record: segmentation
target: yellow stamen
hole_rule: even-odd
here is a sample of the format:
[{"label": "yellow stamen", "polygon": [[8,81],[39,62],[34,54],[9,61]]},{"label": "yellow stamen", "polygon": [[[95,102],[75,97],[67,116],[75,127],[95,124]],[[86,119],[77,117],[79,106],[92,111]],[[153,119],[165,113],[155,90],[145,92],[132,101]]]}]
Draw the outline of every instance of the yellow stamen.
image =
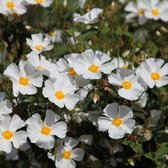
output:
[{"label": "yellow stamen", "polygon": [[55,93],[55,97],[58,99],[63,99],[65,96],[63,92],[62,91],[58,91]]},{"label": "yellow stamen", "polygon": [[43,47],[42,45],[35,45],[35,49],[39,51],[41,51]]},{"label": "yellow stamen", "polygon": [[56,33],[55,31],[51,31],[53,32],[49,32],[49,34],[51,37],[55,37]]},{"label": "yellow stamen", "polygon": [[115,118],[112,120],[112,124],[116,127],[118,127],[122,124],[122,120],[119,118]]},{"label": "yellow stamen", "polygon": [[128,68],[128,64],[124,64],[121,68],[126,68],[124,69]]},{"label": "yellow stamen", "polygon": [[42,134],[46,136],[50,134],[51,130],[48,126],[43,126],[41,129],[41,134]]},{"label": "yellow stamen", "polygon": [[145,11],[142,9],[138,9],[137,12],[138,15],[143,15]]},{"label": "yellow stamen", "polygon": [[6,4],[7,8],[12,9],[13,9],[15,5],[14,2],[10,1],[9,0]]},{"label": "yellow stamen", "polygon": [[24,86],[28,85],[29,81],[30,80],[26,77],[20,77],[19,80],[19,84]]},{"label": "yellow stamen", "polygon": [[69,71],[69,75],[73,77],[77,74],[76,73],[73,68],[70,68]]},{"label": "yellow stamen", "polygon": [[37,4],[41,4],[43,1],[44,0],[35,0]]},{"label": "yellow stamen", "polygon": [[159,80],[160,78],[160,74],[156,72],[152,72],[151,75],[151,79],[154,80]]},{"label": "yellow stamen", "polygon": [[127,81],[124,81],[121,85],[124,89],[128,90],[131,89],[132,85],[132,83],[131,82],[126,80]]},{"label": "yellow stamen", "polygon": [[10,140],[13,136],[13,133],[9,130],[7,130],[2,133],[2,137],[6,140]]},{"label": "yellow stamen", "polygon": [[62,158],[65,159],[69,160],[71,156],[71,152],[67,150],[68,151],[65,150],[62,155]]},{"label": "yellow stamen", "polygon": [[35,67],[39,70],[44,70],[45,68],[44,67],[39,65],[40,66]]},{"label": "yellow stamen", "polygon": [[99,68],[97,65],[93,64],[89,66],[88,70],[92,72],[93,73],[94,73],[98,72]]},{"label": "yellow stamen", "polygon": [[161,13],[156,9],[153,9],[152,11],[152,15],[157,16]]}]

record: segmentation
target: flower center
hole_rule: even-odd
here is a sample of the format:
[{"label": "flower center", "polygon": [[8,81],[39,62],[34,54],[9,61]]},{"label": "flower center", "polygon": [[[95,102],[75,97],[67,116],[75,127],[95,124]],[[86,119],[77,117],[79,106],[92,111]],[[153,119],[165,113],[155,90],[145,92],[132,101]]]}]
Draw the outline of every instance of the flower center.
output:
[{"label": "flower center", "polygon": [[43,1],[44,0],[35,0],[37,4],[41,4]]},{"label": "flower center", "polygon": [[157,16],[161,13],[156,9],[153,9],[152,11],[152,15]]},{"label": "flower center", "polygon": [[126,68],[124,69],[128,68],[128,64],[124,64],[121,68]]},{"label": "flower center", "polygon": [[99,69],[99,67],[97,65],[93,64],[89,66],[88,70],[92,72],[92,73],[96,73]]},{"label": "flower center", "polygon": [[51,130],[48,126],[43,126],[41,129],[41,134],[42,134],[46,136],[50,134]]},{"label": "flower center", "polygon": [[41,51],[43,47],[42,45],[35,45],[35,49],[39,51]]},{"label": "flower center", "polygon": [[5,140],[9,140],[13,137],[13,133],[9,130],[7,130],[3,132],[2,135]]},{"label": "flower center", "polygon": [[50,33],[49,31],[49,35],[52,37],[55,37],[56,33],[55,31],[51,31]]},{"label": "flower center", "polygon": [[154,80],[159,80],[160,78],[160,77],[159,73],[155,72],[152,72],[151,75],[151,79]]},{"label": "flower center", "polygon": [[131,82],[126,80],[127,81],[124,81],[121,85],[124,89],[128,90],[131,89],[132,85],[132,83]]},{"label": "flower center", "polygon": [[58,99],[63,99],[65,96],[63,92],[62,91],[58,91],[55,93],[55,97]]},{"label": "flower center", "polygon": [[119,118],[114,118],[112,121],[112,125],[116,126],[114,127],[118,127],[122,124],[122,120]]},{"label": "flower center", "polygon": [[35,67],[39,70],[44,70],[45,68],[44,67],[39,65],[40,66]]},{"label": "flower center", "polygon": [[19,80],[19,84],[24,86],[28,85],[29,79],[26,77],[20,77]]},{"label": "flower center", "polygon": [[62,158],[65,159],[69,160],[71,156],[71,152],[67,150],[68,151],[65,150],[62,155]]},{"label": "flower center", "polygon": [[13,9],[15,5],[14,2],[9,1],[9,2],[6,3],[7,8],[12,9]]},{"label": "flower center", "polygon": [[143,15],[145,11],[142,9],[138,9],[137,12],[138,15]]},{"label": "flower center", "polygon": [[70,76],[74,77],[76,74],[76,73],[73,68],[70,68],[69,71],[68,71]]}]

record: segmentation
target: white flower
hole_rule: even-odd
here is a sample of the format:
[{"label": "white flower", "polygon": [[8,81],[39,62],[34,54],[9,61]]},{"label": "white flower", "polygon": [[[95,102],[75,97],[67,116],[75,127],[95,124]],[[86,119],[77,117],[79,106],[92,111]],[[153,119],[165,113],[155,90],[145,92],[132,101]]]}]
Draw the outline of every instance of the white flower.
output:
[{"label": "white flower", "polygon": [[27,10],[26,8],[23,4],[24,0],[1,0],[0,3],[0,13],[5,14],[3,15],[7,15],[10,14],[8,15],[15,14],[21,15],[24,14]]},{"label": "white flower", "polygon": [[134,40],[137,41],[141,41],[143,44],[145,42],[148,35],[148,31],[145,29],[140,29],[136,31],[135,32],[133,35]]},{"label": "white flower", "polygon": [[0,101],[1,101],[5,98],[6,94],[4,92],[0,92]]},{"label": "white flower", "polygon": [[132,2],[129,2],[125,8],[125,11],[130,12],[132,12],[126,16],[126,18],[128,21],[133,18],[138,17],[138,21],[140,25],[141,25],[147,22],[147,19],[144,14],[145,12],[144,8],[143,10],[143,6],[142,4],[144,0],[137,0],[137,3],[130,1]]},{"label": "white flower", "polygon": [[137,102],[138,105],[143,108],[146,106],[148,98],[148,93],[146,92],[145,91]]},{"label": "white flower", "polygon": [[76,85],[74,85],[69,77],[65,74],[61,74],[59,77],[54,80],[52,80],[50,79],[45,81],[45,87],[43,89],[43,93],[44,97],[48,98],[49,100],[62,109],[65,105],[67,109],[72,110],[75,106],[78,101],[79,101],[79,97],[78,95],[74,93],[77,89]]},{"label": "white flower", "polygon": [[11,152],[10,153],[6,153],[5,158],[6,161],[12,160],[13,161],[19,160],[19,150],[25,152],[23,151],[26,151],[31,148],[30,144],[27,142],[23,144],[18,148],[20,149],[18,150],[13,147]]},{"label": "white flower", "polygon": [[43,74],[49,76],[50,74],[50,70],[53,65],[54,67],[53,63],[49,62],[51,61],[46,60],[46,58],[42,55],[38,55],[37,53],[33,52],[31,52],[31,53],[27,55],[28,61],[35,69],[39,71]]},{"label": "white flower", "polygon": [[100,116],[98,120],[98,124],[100,131],[108,131],[109,136],[113,139],[119,139],[124,137],[125,133],[127,133],[131,134],[134,128],[135,122],[135,120],[131,119],[133,116],[133,114],[132,109],[126,106],[120,106],[116,103],[112,103],[112,104],[107,105],[105,109],[103,110],[104,114],[105,115],[101,117]]},{"label": "white flower", "polygon": [[146,83],[150,88],[152,88],[156,85],[158,87],[160,87],[168,84],[168,63],[164,64],[165,61],[162,59],[148,58],[150,59],[146,59],[143,63],[142,61],[141,65],[137,68],[136,73],[140,76],[141,76]]},{"label": "white flower", "polygon": [[22,61],[19,62],[19,69],[16,64],[12,63],[10,64],[4,72],[4,75],[8,76],[12,82],[13,84],[13,94],[16,98],[19,94],[19,92],[24,95],[27,94],[29,95],[36,94],[37,90],[36,87],[41,87],[43,79],[40,73],[34,71],[34,69],[30,66],[31,65],[26,63],[28,62],[20,60]]},{"label": "white flower", "polygon": [[0,120],[2,120],[4,116],[9,115],[11,112],[12,114],[12,105],[9,100],[4,99],[6,100],[1,99],[1,93],[0,95]]},{"label": "white flower", "polygon": [[74,69],[74,64],[76,60],[76,59],[79,54],[75,53],[72,53],[64,56],[65,59],[61,58],[59,60],[57,63],[58,68],[58,72],[65,73],[67,73],[68,76],[77,83],[78,86],[81,87],[86,85],[90,82],[89,81],[88,79],[84,79],[82,76],[77,74]]},{"label": "white flower", "polygon": [[13,142],[13,146],[18,149],[23,143],[26,143],[27,139],[27,135],[26,131],[16,131],[19,129],[25,126],[25,124],[23,120],[21,120],[21,119],[18,115],[14,115],[12,118],[9,116],[5,116],[1,122],[0,120],[0,151],[5,151],[3,152],[10,153],[12,150],[12,144]]},{"label": "white flower", "polygon": [[76,166],[76,165],[75,161],[80,161],[82,160],[84,156],[84,152],[83,149],[79,148],[74,148],[79,142],[78,140],[68,137],[66,137],[62,142],[61,140],[60,146],[57,148],[55,160],[55,166],[58,168],[75,168]]},{"label": "white flower", "polygon": [[134,71],[131,71],[127,69],[123,70],[122,68],[122,70],[117,72],[117,74],[112,73],[108,78],[110,84],[116,85],[122,87],[118,90],[118,94],[122,97],[128,100],[137,100],[145,90],[146,88],[146,86],[141,78],[137,75],[135,75]]},{"label": "white flower", "polygon": [[81,121],[86,121],[87,119],[88,114],[83,112],[77,111],[73,113],[72,116],[72,120],[73,120],[79,124],[83,122]]},{"label": "white flower", "polygon": [[77,91],[78,96],[79,94],[80,100],[80,101],[84,101],[88,94],[93,88],[92,84],[89,84],[81,88]]},{"label": "white flower", "polygon": [[144,14],[147,18],[157,20],[161,19],[162,20],[166,22],[168,21],[168,3],[167,1],[163,1],[161,2],[158,0],[143,0],[142,7],[144,8],[145,12]]},{"label": "white flower", "polygon": [[120,68],[128,68],[129,64],[128,61],[124,61],[123,58],[119,57],[118,58],[114,58],[112,61],[115,65],[115,67]]},{"label": "white flower", "polygon": [[72,45],[74,45],[78,44],[78,41],[76,37],[79,37],[77,36],[81,35],[81,33],[76,31],[74,31],[74,37],[71,37],[67,38],[68,42]]},{"label": "white flower", "polygon": [[79,141],[80,141],[87,144],[87,145],[91,145],[93,140],[93,136],[91,135],[82,135],[79,137]]},{"label": "white flower", "polygon": [[86,1],[87,0],[78,0],[78,5],[80,8],[84,8]]},{"label": "white flower", "polygon": [[108,62],[112,59],[109,56],[104,53],[100,51],[95,51],[95,52],[91,49],[89,49],[79,55],[74,63],[74,69],[77,74],[81,75],[86,79],[100,79],[102,76],[101,72],[105,73],[106,74],[110,74],[111,72],[111,71],[115,69],[115,64],[111,62]]},{"label": "white flower", "polygon": [[62,30],[58,30],[54,29],[56,30],[49,32],[49,36],[51,37],[51,40],[54,44],[54,42],[61,43],[62,43],[63,39],[62,38],[62,34],[63,34]]},{"label": "white flower", "polygon": [[151,127],[157,127],[158,125],[159,119],[160,121],[162,111],[160,110],[151,110],[150,113],[149,123],[148,126]]},{"label": "white flower", "polygon": [[120,0],[118,1],[122,4],[126,3],[126,0]]},{"label": "white flower", "polygon": [[26,0],[28,4],[36,5],[40,5],[44,7],[48,7],[52,4],[53,0]]},{"label": "white flower", "polygon": [[56,114],[52,111],[51,110],[47,110],[46,112],[46,116],[44,122],[41,120],[41,116],[37,113],[30,117],[26,122],[26,124],[28,124],[27,130],[28,136],[30,139],[32,143],[36,143],[37,146],[41,148],[48,149],[49,149],[53,148],[55,144],[55,140],[54,136],[56,136],[60,138],[64,138],[66,135],[67,130],[67,126],[65,122],[63,121],[58,121],[62,118],[60,116]]},{"label": "white flower", "polygon": [[92,10],[85,14],[81,16],[80,14],[75,13],[74,16],[74,22],[79,22],[87,24],[93,24],[99,21],[98,19],[99,15],[103,12],[103,10],[99,8],[93,8]]},{"label": "white flower", "polygon": [[53,45],[50,45],[51,40],[50,36],[46,36],[44,39],[43,36],[40,32],[40,34],[32,34],[31,37],[33,39],[26,38],[27,45],[31,48],[31,50],[37,53],[38,54],[42,53],[44,51],[48,51],[52,49],[53,47]]}]

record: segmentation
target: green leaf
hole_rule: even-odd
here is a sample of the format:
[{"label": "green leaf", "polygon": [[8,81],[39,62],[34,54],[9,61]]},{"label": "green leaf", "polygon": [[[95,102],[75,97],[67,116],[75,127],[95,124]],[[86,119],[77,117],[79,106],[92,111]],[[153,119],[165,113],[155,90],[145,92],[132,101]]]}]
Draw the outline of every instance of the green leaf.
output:
[{"label": "green leaf", "polygon": [[166,154],[168,154],[168,142],[165,142],[161,144],[155,154],[155,158],[156,160],[160,159]]}]

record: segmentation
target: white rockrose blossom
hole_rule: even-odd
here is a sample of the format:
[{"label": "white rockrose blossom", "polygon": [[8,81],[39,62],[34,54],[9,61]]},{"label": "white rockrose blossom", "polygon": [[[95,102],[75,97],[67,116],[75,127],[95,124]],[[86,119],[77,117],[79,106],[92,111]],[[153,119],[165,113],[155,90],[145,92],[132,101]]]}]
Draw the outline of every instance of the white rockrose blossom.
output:
[{"label": "white rockrose blossom", "polygon": [[40,5],[44,7],[48,7],[52,4],[53,0],[25,0],[28,4],[35,5]]},{"label": "white rockrose blossom", "polygon": [[137,29],[133,35],[134,40],[137,41],[141,41],[142,43],[146,43],[145,42],[147,38],[149,33],[148,32],[146,29],[139,29],[138,31]]},{"label": "white rockrose blossom", "polygon": [[12,114],[12,105],[9,100],[4,99],[4,95],[0,92],[0,120],[2,120],[4,116],[9,115],[11,112]]},{"label": "white rockrose blossom", "polygon": [[122,4],[125,4],[127,0],[120,0],[118,1]]},{"label": "white rockrose blossom", "polygon": [[120,96],[128,100],[137,100],[147,88],[146,87],[145,83],[143,81],[140,77],[139,75],[135,75],[134,71],[132,71],[128,69],[122,69],[115,74],[115,73],[112,73],[108,78],[109,83],[115,85],[122,87],[120,89],[119,87],[118,93]]},{"label": "white rockrose blossom", "polygon": [[58,72],[65,73],[67,73],[68,76],[77,83],[78,87],[82,87],[88,84],[89,82],[89,80],[84,78],[80,75],[77,74],[74,69],[74,64],[76,60],[76,59],[79,54],[75,53],[70,53],[72,54],[65,55],[64,58],[60,58],[57,63],[58,67]]},{"label": "white rockrose blossom", "polygon": [[30,117],[26,122],[27,126],[28,124],[27,131],[28,137],[29,137],[31,142],[36,144],[38,147],[46,149],[51,149],[53,148],[55,144],[55,140],[54,136],[56,136],[60,138],[65,138],[67,130],[67,126],[65,122],[63,121],[58,121],[62,118],[61,117],[50,110],[46,110],[46,116],[44,121],[41,120],[41,116],[37,113]]},{"label": "white rockrose blossom", "polygon": [[153,88],[154,86],[161,87],[168,84],[168,63],[164,64],[165,61],[162,59],[149,58],[142,62],[140,66],[137,68],[136,72],[146,83],[150,88]]},{"label": "white rockrose blossom", "polygon": [[112,104],[107,105],[105,109],[103,111],[104,116],[99,117],[98,120],[98,126],[100,131],[108,131],[109,136],[113,139],[119,139],[124,137],[125,133],[127,133],[131,134],[134,129],[135,122],[136,121],[132,119],[133,115],[132,109],[126,106],[121,106],[116,103],[112,103]]},{"label": "white rockrose blossom", "polygon": [[161,117],[162,111],[160,110],[151,110],[150,113],[149,123],[148,126],[151,127],[157,127],[158,125],[158,123]]},{"label": "white rockrose blossom", "polygon": [[167,0],[160,2],[162,1],[156,0],[143,0],[142,7],[143,8],[145,12],[144,13],[145,16],[149,19],[159,20],[160,19],[166,22],[168,21],[168,4]]},{"label": "white rockrose blossom", "polygon": [[93,8],[92,10],[81,16],[80,14],[76,13],[74,15],[74,20],[73,18],[74,22],[80,22],[86,24],[93,24],[98,22],[100,20],[98,19],[99,15],[104,11],[102,9],[98,8]]},{"label": "white rockrose blossom", "polygon": [[140,25],[145,24],[147,21],[147,19],[144,14],[145,12],[144,7],[143,9],[143,4],[142,4],[144,0],[137,0],[137,2],[132,2],[134,1],[129,2],[125,8],[125,11],[130,12],[132,13],[126,15],[126,20],[128,21],[132,19],[133,18],[138,17],[138,21]]},{"label": "white rockrose blossom", "polygon": [[6,15],[10,15],[15,14],[20,15],[24,14],[27,10],[23,3],[24,3],[24,0],[1,0],[0,3],[0,13]]},{"label": "white rockrose blossom", "polygon": [[4,75],[8,77],[12,81],[13,85],[13,94],[16,98],[19,94],[20,93],[24,95],[29,94],[27,95],[32,95],[37,93],[37,88],[35,87],[41,87],[42,85],[43,79],[41,75],[41,73],[35,71],[33,67],[29,66],[31,65],[26,62],[28,61],[24,61],[22,59],[19,63],[19,69],[18,66],[16,64],[12,63],[10,64],[4,72]]},{"label": "white rockrose blossom", "polygon": [[43,93],[44,97],[48,98],[49,100],[59,107],[62,108],[65,106],[67,109],[72,110],[75,106],[78,101],[79,101],[79,96],[74,92],[78,89],[77,87],[72,81],[66,74],[61,74],[58,78],[46,80],[45,83],[45,87],[43,89]]},{"label": "white rockrose blossom", "polygon": [[74,69],[77,74],[81,75],[86,79],[99,79],[103,76],[102,75],[101,73],[110,74],[112,70],[114,70],[116,68],[114,63],[113,62],[109,62],[111,59],[108,55],[98,50],[94,52],[92,49],[89,49],[77,56],[76,61],[74,63]]},{"label": "white rockrose blossom", "polygon": [[23,144],[19,147],[19,150],[14,148],[13,146],[11,153],[10,151],[10,153],[6,153],[5,158],[6,161],[12,160],[13,161],[19,160],[19,151],[23,151],[24,152],[31,148],[30,144],[27,142]]},{"label": "white rockrose blossom", "polygon": [[76,37],[79,37],[77,36],[81,35],[81,33],[77,31],[74,31],[74,37],[68,37],[67,39],[68,43],[72,44],[70,45],[74,45],[78,44],[78,41]]},{"label": "white rockrose blossom", "polygon": [[84,8],[86,1],[87,0],[78,0],[78,4],[79,8]]},{"label": "white rockrose blossom", "polygon": [[112,61],[115,65],[115,67],[120,68],[128,68],[129,64],[129,62],[124,60],[124,59],[120,57],[117,57],[112,60]]},{"label": "white rockrose blossom", "polygon": [[89,135],[82,135],[79,137],[79,141],[80,141],[88,145],[91,145],[93,141],[93,136],[88,134]]},{"label": "white rockrose blossom", "polygon": [[77,146],[79,142],[79,141],[70,137],[67,137],[60,142],[60,146],[57,149],[55,159],[55,166],[58,168],[75,168],[76,166],[75,160],[76,161],[81,161],[83,159],[84,155],[84,150],[80,148],[75,148],[75,146]]},{"label": "white rockrose blossom", "polygon": [[138,105],[143,108],[146,106],[148,98],[148,93],[146,92],[145,91],[137,102]]},{"label": "white rockrose blossom", "polygon": [[3,101],[5,99],[6,95],[4,92],[0,92],[0,101]]},{"label": "white rockrose blossom", "polygon": [[23,120],[17,115],[15,114],[12,118],[9,116],[5,116],[0,122],[0,151],[5,151],[3,152],[10,153],[12,150],[12,143],[14,147],[18,149],[22,144],[26,143],[27,139],[27,135],[26,131],[16,131],[19,129],[25,126],[25,124]]},{"label": "white rockrose blossom", "polygon": [[43,34],[39,33],[40,34],[32,34],[31,36],[31,40],[30,38],[26,38],[26,42],[29,47],[30,47],[32,51],[36,52],[38,54],[42,53],[44,51],[48,51],[52,49],[53,47],[54,46],[49,43],[51,43],[51,39],[50,36],[46,35],[48,36],[43,37]]},{"label": "white rockrose blossom", "polygon": [[55,42],[58,43],[62,43],[63,39],[62,38],[62,34],[63,34],[62,30],[55,30],[57,29],[54,30],[50,32],[49,33],[50,38],[51,36],[51,40],[54,44]]},{"label": "white rockrose blossom", "polygon": [[31,53],[27,55],[28,62],[38,71],[39,71],[43,74],[47,76],[51,75],[50,74],[50,69],[51,71],[53,66],[54,66],[53,64],[55,63],[52,63],[48,60],[42,55],[38,55],[37,53],[33,52],[31,52]]},{"label": "white rockrose blossom", "polygon": [[80,97],[80,101],[84,101],[90,91],[93,90],[93,85],[91,84],[89,84],[81,88],[76,92],[79,96]]}]

